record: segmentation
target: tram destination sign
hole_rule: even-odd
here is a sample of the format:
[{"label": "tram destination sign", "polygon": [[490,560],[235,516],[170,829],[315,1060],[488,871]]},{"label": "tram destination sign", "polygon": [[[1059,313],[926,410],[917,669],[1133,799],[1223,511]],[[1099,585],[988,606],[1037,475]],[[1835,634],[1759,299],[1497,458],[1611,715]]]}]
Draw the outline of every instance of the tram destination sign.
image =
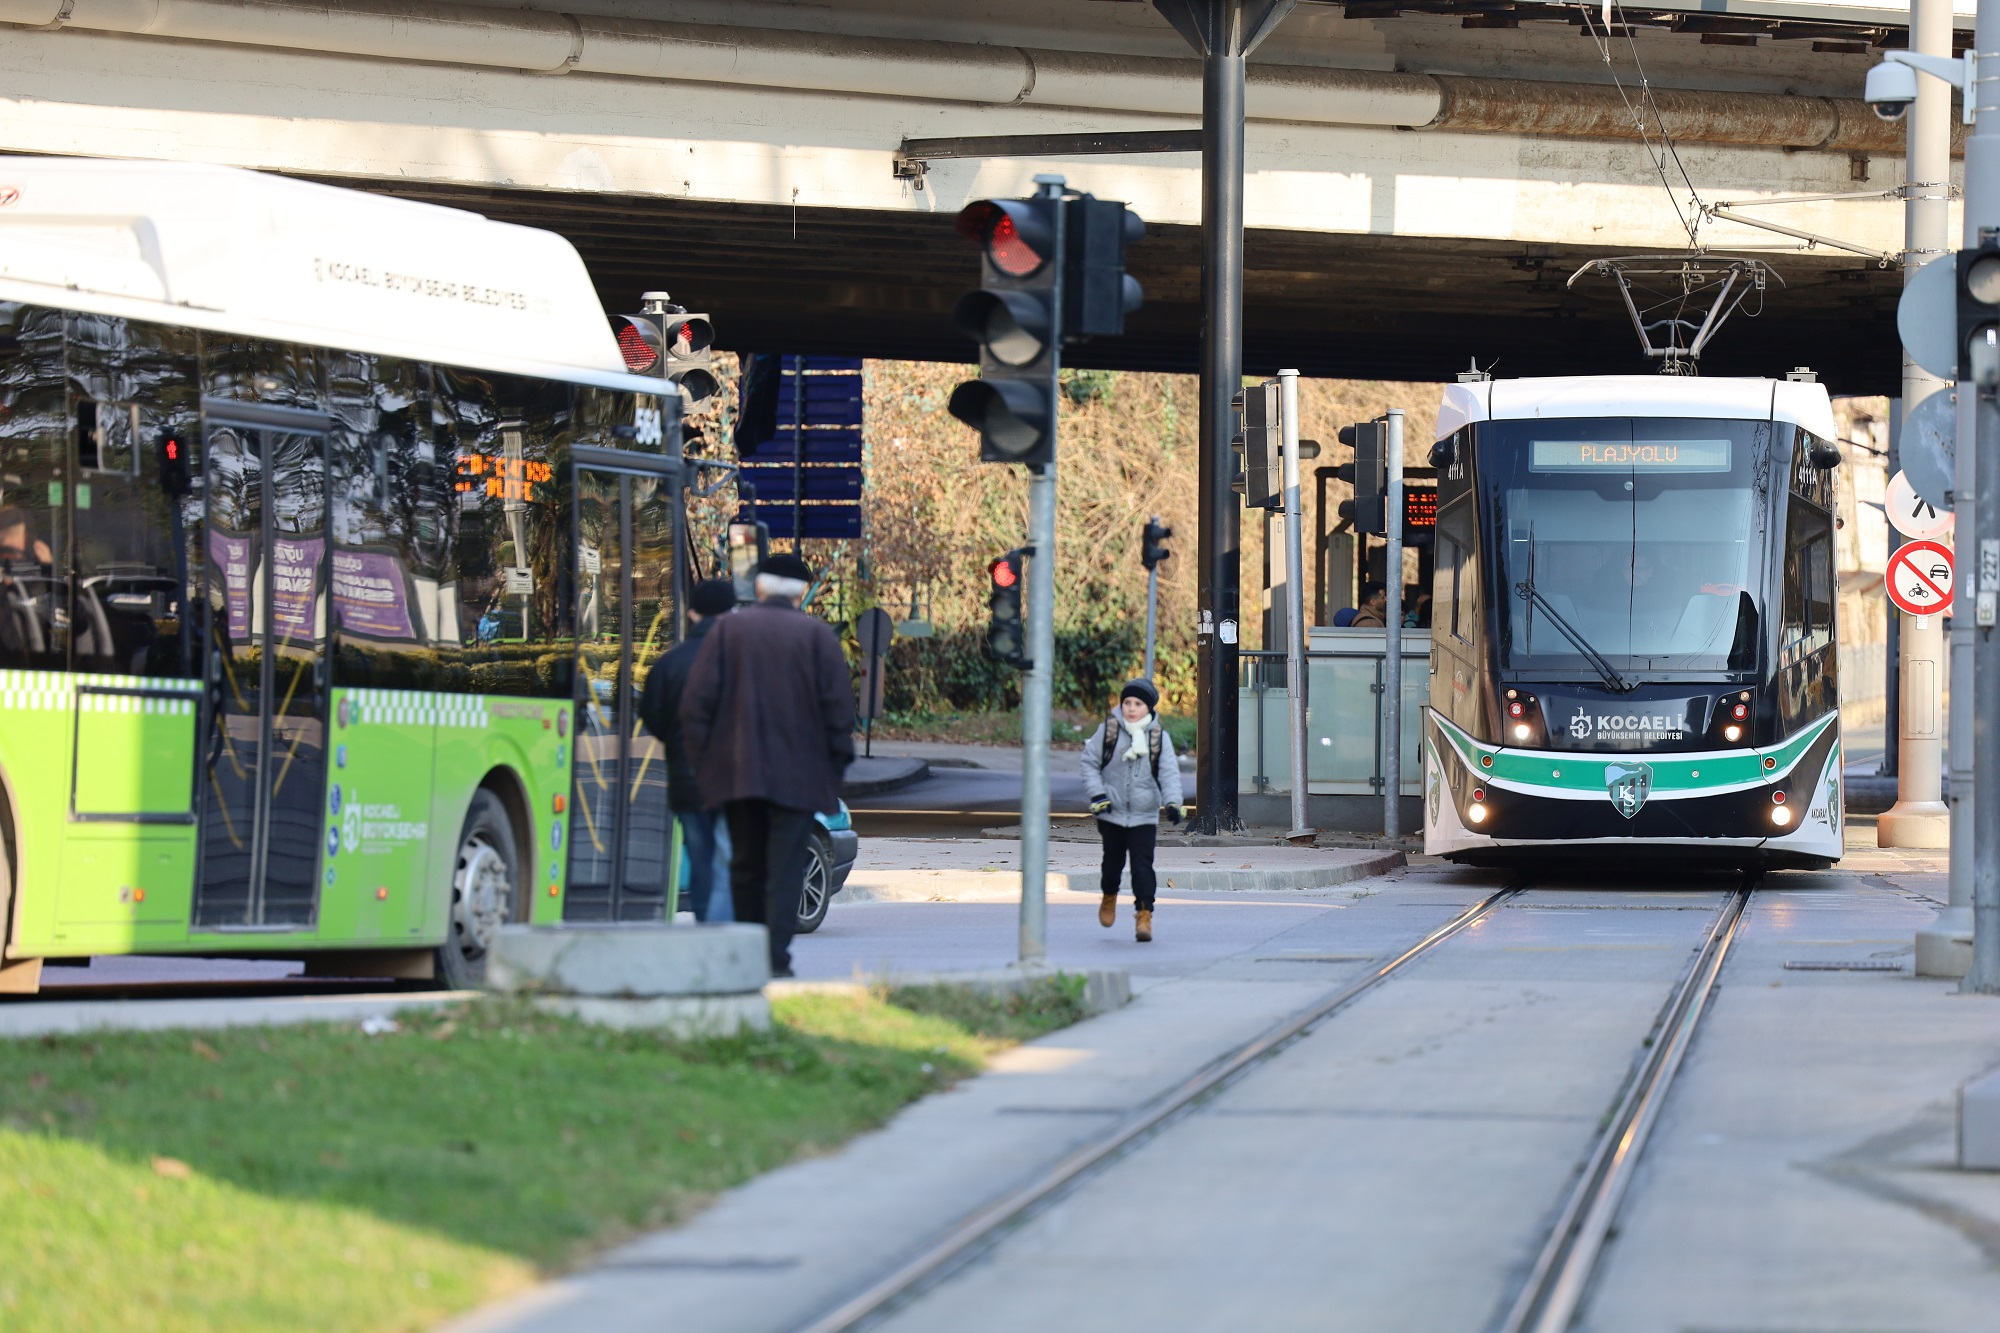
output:
[{"label": "tram destination sign", "polygon": [[1531,440],[1530,467],[1531,472],[1581,473],[1630,471],[1692,473],[1728,472],[1731,465],[1731,441],[1727,439],[1700,439],[1641,441],[1535,440]]}]

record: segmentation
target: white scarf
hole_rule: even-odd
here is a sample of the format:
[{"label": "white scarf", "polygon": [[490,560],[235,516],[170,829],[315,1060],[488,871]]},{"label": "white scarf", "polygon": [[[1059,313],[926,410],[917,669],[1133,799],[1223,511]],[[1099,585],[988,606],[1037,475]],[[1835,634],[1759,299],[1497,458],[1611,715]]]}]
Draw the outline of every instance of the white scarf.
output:
[{"label": "white scarf", "polygon": [[1127,762],[1137,761],[1146,757],[1149,749],[1147,734],[1153,720],[1150,712],[1145,719],[1135,723],[1121,717],[1119,721],[1130,739],[1130,746],[1122,756]]}]

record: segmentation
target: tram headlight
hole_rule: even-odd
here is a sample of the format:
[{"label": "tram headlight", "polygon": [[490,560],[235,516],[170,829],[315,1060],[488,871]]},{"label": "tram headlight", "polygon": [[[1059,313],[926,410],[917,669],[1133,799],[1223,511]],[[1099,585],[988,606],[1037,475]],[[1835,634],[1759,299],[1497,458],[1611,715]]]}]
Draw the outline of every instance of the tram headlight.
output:
[{"label": "tram headlight", "polygon": [[1741,739],[1742,734],[1742,728],[1734,724],[1726,726],[1723,730],[1724,739],[1732,743]]},{"label": "tram headlight", "polygon": [[1774,825],[1781,827],[1788,826],[1791,821],[1791,812],[1788,808],[1781,806],[1775,806],[1772,811],[1771,818]]},{"label": "tram headlight", "polygon": [[1532,737],[1532,728],[1524,722],[1514,725],[1513,732],[1515,740],[1526,741]]},{"label": "tram headlight", "polygon": [[1468,807],[1467,817],[1471,823],[1476,824],[1483,823],[1487,813],[1483,804],[1475,803]]}]

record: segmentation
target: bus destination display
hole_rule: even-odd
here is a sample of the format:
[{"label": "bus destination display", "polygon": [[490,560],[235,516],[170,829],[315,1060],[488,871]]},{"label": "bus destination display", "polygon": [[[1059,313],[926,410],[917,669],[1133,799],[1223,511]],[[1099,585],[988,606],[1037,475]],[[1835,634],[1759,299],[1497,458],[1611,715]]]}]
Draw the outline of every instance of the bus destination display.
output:
[{"label": "bus destination display", "polygon": [[1648,472],[1727,472],[1730,468],[1730,439],[1627,441],[1537,440],[1531,441],[1530,471],[1539,472],[1643,471]]}]

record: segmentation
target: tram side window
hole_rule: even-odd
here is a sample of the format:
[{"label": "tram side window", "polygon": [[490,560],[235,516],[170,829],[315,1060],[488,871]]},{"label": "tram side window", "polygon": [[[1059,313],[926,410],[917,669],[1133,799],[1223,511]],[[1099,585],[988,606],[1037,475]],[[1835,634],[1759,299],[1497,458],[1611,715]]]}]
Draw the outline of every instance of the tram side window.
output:
[{"label": "tram side window", "polygon": [[1435,569],[1434,605],[1441,608],[1441,622],[1456,640],[1470,643],[1476,640],[1476,604],[1477,568],[1474,554],[1470,502],[1463,497],[1461,486],[1461,496],[1440,510],[1437,526],[1437,551]]},{"label": "tram side window", "polygon": [[334,356],[328,367],[329,398],[337,423],[333,434],[331,591],[339,619],[338,669],[341,683],[382,688],[464,688],[450,683],[450,663],[460,644],[455,582],[450,571],[450,540],[457,511],[448,467],[439,462],[452,437],[436,428],[429,366],[355,354]]},{"label": "tram side window", "polygon": [[61,313],[13,303],[0,303],[0,669],[63,669],[67,664],[69,623],[64,492],[66,484],[67,404],[64,375],[63,320]]},{"label": "tram side window", "polygon": [[1831,519],[1826,512],[1796,498],[1790,502],[1786,538],[1784,605],[1781,649],[1804,656],[1833,642],[1835,589]]},{"label": "tram side window", "polygon": [[75,570],[71,621],[75,667],[80,670],[132,676],[187,677],[199,668],[192,627],[183,617],[189,574],[189,525],[185,498],[178,501],[162,489],[159,439],[165,434],[191,453],[199,420],[199,349],[193,332],[97,315],[69,314],[67,337],[73,475],[70,484]]},{"label": "tram side window", "polygon": [[450,688],[477,693],[567,698],[571,692],[574,650],[567,584],[570,499],[562,464],[573,433],[570,387],[560,383],[438,369],[435,405],[449,456],[444,456],[456,505],[454,562],[459,658],[463,665]]}]

